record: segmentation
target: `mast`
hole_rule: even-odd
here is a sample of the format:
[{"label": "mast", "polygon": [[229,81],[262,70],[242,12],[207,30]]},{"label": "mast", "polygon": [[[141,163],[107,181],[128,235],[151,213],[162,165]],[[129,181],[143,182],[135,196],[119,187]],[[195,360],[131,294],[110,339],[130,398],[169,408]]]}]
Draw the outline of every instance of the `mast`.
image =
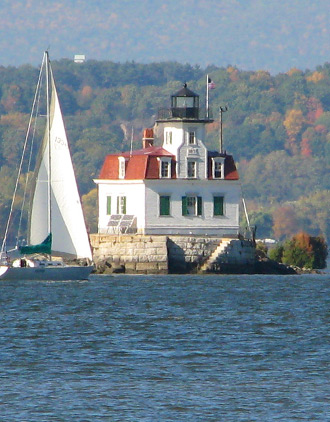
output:
[{"label": "mast", "polygon": [[48,51],[46,49],[45,53],[46,65],[46,88],[47,118],[47,130],[48,152],[48,231],[50,234],[52,229],[51,220],[51,164],[51,150],[50,127],[50,72],[50,64]]}]

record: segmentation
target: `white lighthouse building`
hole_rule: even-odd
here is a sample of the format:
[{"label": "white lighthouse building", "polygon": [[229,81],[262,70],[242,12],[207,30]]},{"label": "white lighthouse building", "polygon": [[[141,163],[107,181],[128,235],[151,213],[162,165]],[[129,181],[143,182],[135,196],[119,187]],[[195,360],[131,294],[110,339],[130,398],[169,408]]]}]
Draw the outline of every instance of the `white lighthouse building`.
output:
[{"label": "white lighthouse building", "polygon": [[[202,110],[199,104],[199,96],[191,91],[186,85],[171,97],[171,108],[159,110],[154,129],[145,129],[141,149],[126,152],[107,155],[99,176],[95,181],[98,187],[98,203],[99,207],[98,230],[100,234],[121,234],[125,233],[147,235],[185,235],[227,237],[237,237],[239,229],[239,206],[241,199],[241,192],[238,173],[232,156],[222,151],[208,151],[204,144],[206,124],[213,121],[208,115],[208,111]],[[160,135],[158,140],[154,134]]]}]

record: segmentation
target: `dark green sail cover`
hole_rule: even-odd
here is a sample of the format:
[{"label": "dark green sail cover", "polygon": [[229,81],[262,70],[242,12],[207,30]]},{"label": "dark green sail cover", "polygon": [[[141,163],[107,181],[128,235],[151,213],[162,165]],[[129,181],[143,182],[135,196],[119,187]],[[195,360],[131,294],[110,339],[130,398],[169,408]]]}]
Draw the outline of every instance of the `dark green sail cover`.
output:
[{"label": "dark green sail cover", "polygon": [[33,254],[38,253],[51,254],[52,238],[52,234],[50,233],[42,243],[36,245],[32,245],[19,247],[19,250],[21,254]]}]

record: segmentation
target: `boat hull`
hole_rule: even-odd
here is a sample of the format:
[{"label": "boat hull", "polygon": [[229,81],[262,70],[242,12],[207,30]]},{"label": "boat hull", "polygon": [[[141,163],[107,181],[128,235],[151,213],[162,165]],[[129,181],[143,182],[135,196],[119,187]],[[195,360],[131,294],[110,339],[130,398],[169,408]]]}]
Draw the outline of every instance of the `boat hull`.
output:
[{"label": "boat hull", "polygon": [[36,280],[43,281],[60,281],[81,280],[87,280],[90,274],[93,269],[93,266],[69,266],[47,267],[43,268],[37,267],[18,267],[0,266],[0,280],[23,281],[27,280],[32,281]]}]

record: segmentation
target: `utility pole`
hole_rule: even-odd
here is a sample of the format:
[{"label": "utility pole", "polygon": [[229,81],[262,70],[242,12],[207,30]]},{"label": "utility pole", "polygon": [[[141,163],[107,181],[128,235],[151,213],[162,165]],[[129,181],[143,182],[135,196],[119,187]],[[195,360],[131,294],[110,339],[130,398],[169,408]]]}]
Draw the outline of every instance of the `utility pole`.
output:
[{"label": "utility pole", "polygon": [[223,106],[220,106],[219,111],[219,116],[220,126],[219,128],[220,134],[219,138],[220,148],[219,152],[222,153],[223,151],[223,119],[222,114],[228,110],[227,106],[221,107]]}]

